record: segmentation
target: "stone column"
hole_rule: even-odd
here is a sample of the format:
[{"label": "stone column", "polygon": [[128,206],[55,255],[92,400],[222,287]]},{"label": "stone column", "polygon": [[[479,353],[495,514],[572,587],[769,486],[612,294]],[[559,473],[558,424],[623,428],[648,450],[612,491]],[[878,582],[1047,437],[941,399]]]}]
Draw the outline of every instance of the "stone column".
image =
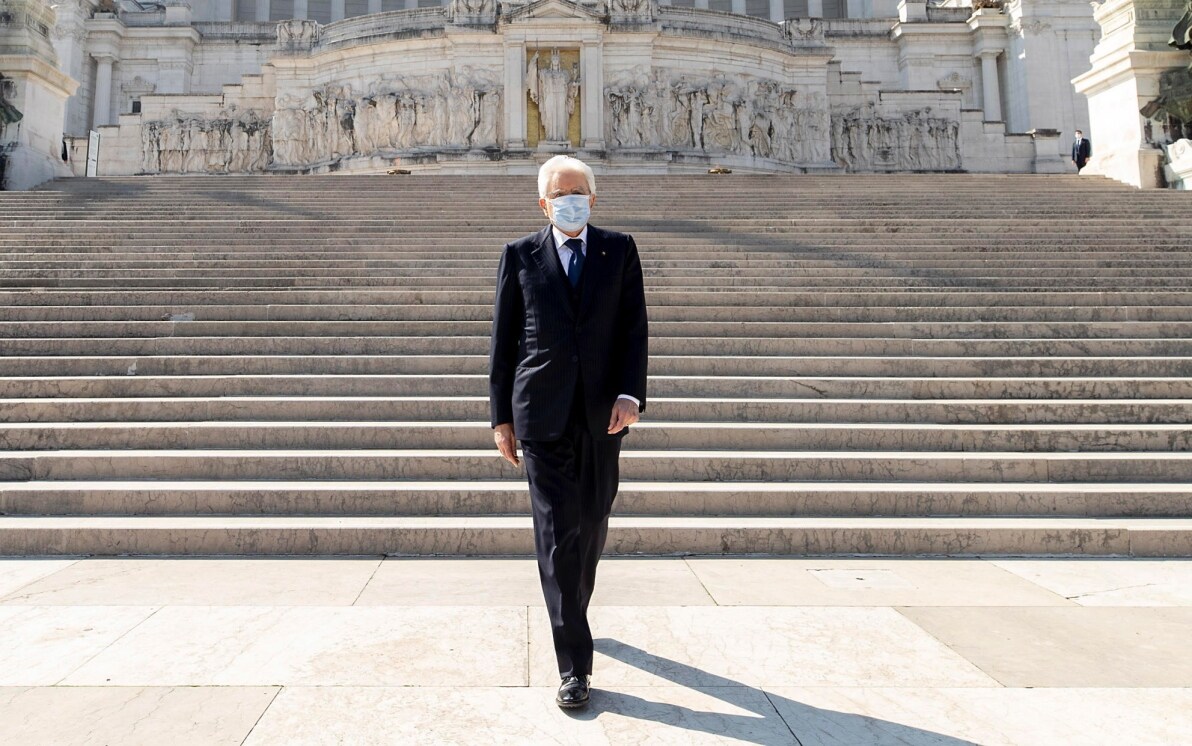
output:
[{"label": "stone column", "polygon": [[333,22],[345,19],[345,0],[332,0],[331,5],[331,21]]},{"label": "stone column", "polygon": [[605,146],[603,138],[604,131],[603,116],[604,112],[602,47],[598,41],[582,44],[580,52],[581,86],[581,128],[582,146],[586,149],[602,150]]},{"label": "stone column", "polygon": [[505,72],[504,76],[505,86],[504,98],[505,116],[505,149],[524,149],[526,145],[525,135],[527,124],[526,115],[526,94],[524,80],[525,67],[527,63],[525,44],[516,43],[505,46]]},{"label": "stone column", "polygon": [[115,57],[107,54],[95,55],[97,63],[93,104],[93,129],[109,124],[111,104],[112,74]]},{"label": "stone column", "polygon": [[824,13],[822,0],[808,0],[808,17],[815,18],[822,18]]},{"label": "stone column", "polygon": [[368,0],[368,13],[373,14],[382,12],[382,4],[381,0]]},{"label": "stone column", "polygon": [[746,4],[745,0],[732,0],[731,9],[733,13],[742,15],[746,14]]},{"label": "stone column", "polygon": [[769,12],[770,20],[775,23],[782,23],[785,19],[785,5],[783,0],[770,0],[769,5]]},{"label": "stone column", "polygon": [[256,20],[259,22],[268,22],[270,19],[270,0],[256,0]]},{"label": "stone column", "polygon": [[997,51],[985,51],[980,54],[982,73],[983,103],[984,117],[985,121],[1002,121],[1000,98],[1000,89],[996,62],[997,56]]},{"label": "stone column", "polygon": [[294,19],[300,19],[304,20],[308,18],[308,0],[294,0],[293,5],[293,11],[292,15]]}]

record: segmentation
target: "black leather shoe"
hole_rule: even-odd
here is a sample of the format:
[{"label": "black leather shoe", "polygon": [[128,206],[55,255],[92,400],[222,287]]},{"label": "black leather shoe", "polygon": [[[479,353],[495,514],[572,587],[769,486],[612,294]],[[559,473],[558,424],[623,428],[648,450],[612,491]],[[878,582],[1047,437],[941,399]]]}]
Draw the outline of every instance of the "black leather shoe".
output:
[{"label": "black leather shoe", "polygon": [[590,696],[589,691],[589,685],[590,677],[586,675],[581,677],[574,676],[564,677],[557,693],[556,702],[561,709],[576,709],[584,707],[588,704]]}]

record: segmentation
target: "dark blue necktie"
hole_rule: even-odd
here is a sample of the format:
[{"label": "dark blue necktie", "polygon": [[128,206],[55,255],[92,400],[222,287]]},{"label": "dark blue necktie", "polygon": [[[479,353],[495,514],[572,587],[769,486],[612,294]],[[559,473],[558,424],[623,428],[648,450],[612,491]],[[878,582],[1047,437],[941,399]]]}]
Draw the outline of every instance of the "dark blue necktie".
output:
[{"label": "dark blue necktie", "polygon": [[571,249],[572,253],[567,270],[568,279],[572,287],[577,287],[582,271],[584,259],[582,252],[582,241],[577,238],[572,238],[565,241],[565,246]]}]

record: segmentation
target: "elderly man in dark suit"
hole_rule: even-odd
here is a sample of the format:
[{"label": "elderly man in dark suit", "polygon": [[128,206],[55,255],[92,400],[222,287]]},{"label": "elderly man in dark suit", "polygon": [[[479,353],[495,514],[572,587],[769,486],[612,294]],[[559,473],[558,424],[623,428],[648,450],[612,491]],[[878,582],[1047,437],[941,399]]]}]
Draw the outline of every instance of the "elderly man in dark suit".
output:
[{"label": "elderly man in dark suit", "polygon": [[611,508],[618,486],[618,464],[621,440],[646,406],[647,350],[647,318],[641,264],[632,236],[587,225],[591,207],[596,203],[594,176],[588,165],[570,156],[555,156],[541,167],[538,180],[539,204],[551,225],[505,245],[499,263],[490,354],[490,422],[500,454],[516,467],[519,463],[516,447],[519,438],[528,478],[539,572],[562,681],[555,701],[562,708],[584,707],[588,701],[594,644],[586,613],[594,587],[596,566],[604,547]]}]

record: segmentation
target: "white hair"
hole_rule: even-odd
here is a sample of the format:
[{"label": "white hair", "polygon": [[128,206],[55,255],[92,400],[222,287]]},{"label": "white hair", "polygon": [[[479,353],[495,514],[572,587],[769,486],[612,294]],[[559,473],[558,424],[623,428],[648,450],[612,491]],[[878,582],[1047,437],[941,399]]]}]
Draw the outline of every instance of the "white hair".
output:
[{"label": "white hair", "polygon": [[538,179],[538,189],[540,198],[546,198],[549,184],[552,176],[556,173],[571,170],[579,171],[584,174],[590,193],[595,195],[595,178],[591,167],[581,160],[568,155],[560,154],[549,159],[539,168]]}]

